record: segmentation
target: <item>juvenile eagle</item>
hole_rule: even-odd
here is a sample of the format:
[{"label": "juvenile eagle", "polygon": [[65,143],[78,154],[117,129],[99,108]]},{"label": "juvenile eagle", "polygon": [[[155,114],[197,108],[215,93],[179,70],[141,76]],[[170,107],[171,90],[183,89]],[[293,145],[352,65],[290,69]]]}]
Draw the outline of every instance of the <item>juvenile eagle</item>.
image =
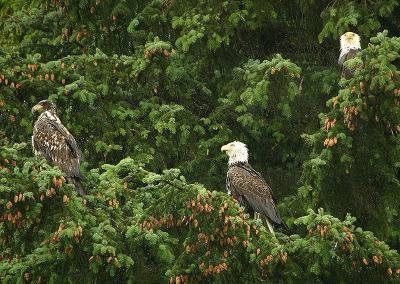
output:
[{"label": "juvenile eagle", "polygon": [[43,155],[49,162],[53,166],[58,166],[60,170],[65,173],[67,182],[75,185],[75,191],[82,196],[84,192],[79,180],[87,181],[85,177],[80,170],[80,162],[83,161],[83,154],[79,148],[76,141],[69,131],[64,127],[56,113],[57,108],[54,102],[47,100],[42,100],[32,108],[32,113],[38,111],[40,115],[34,126],[32,141],[33,148],[36,155]]},{"label": "juvenile eagle", "polygon": [[360,37],[356,34],[352,32],[347,32],[340,37],[340,50],[341,52],[338,60],[338,64],[341,71],[341,78],[350,79],[354,76],[355,72],[359,65],[355,65],[353,68],[348,68],[344,66],[344,62],[348,60],[356,57],[357,53],[361,51],[360,41]]},{"label": "juvenile eagle", "polygon": [[279,212],[271,189],[263,178],[260,173],[254,170],[248,162],[248,150],[245,144],[239,141],[235,141],[221,147],[221,151],[225,151],[229,157],[228,166],[228,170],[226,180],[226,185],[228,194],[233,196],[238,201],[241,206],[245,207],[245,211],[252,216],[255,212],[263,214],[266,218],[268,227],[271,233],[275,236],[271,221],[276,224],[283,226],[286,229],[288,229],[287,225],[282,219]]}]

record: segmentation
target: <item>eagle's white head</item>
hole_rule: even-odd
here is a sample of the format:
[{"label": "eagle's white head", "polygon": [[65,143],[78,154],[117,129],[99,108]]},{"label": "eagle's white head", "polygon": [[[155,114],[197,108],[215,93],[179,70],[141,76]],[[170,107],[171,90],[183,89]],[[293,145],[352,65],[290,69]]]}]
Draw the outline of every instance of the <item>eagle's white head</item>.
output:
[{"label": "eagle's white head", "polygon": [[360,42],[360,38],[358,34],[351,32],[345,32],[340,38],[340,47],[341,53],[346,53],[351,49],[361,49]]},{"label": "eagle's white head", "polygon": [[234,141],[221,147],[221,151],[226,151],[226,152],[229,157],[228,165],[229,164],[230,165],[239,162],[248,162],[248,150],[246,144],[243,143],[238,141]]},{"label": "eagle's white head", "polygon": [[57,108],[55,103],[50,100],[42,100],[31,109],[32,113],[39,112],[40,114],[45,112],[48,111],[52,113],[56,113]]}]

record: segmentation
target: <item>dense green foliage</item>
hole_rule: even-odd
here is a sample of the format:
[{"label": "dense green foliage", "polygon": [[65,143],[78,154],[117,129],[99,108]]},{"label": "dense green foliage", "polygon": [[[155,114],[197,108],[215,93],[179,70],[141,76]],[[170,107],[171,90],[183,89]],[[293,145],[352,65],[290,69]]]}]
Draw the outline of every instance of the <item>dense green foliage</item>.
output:
[{"label": "dense green foliage", "polygon": [[[0,207],[0,277],[6,283],[25,282],[84,282],[152,283],[197,281],[212,282],[256,282],[263,279],[270,283],[385,282],[400,280],[400,255],[393,249],[400,249],[399,145],[400,119],[400,40],[399,3],[393,0],[363,1],[220,1],[138,0],[22,1],[0,0],[0,7]],[[282,215],[291,230],[287,232],[279,231],[275,240],[259,220],[250,220],[225,192],[226,157],[219,148],[232,140],[244,141],[250,149],[250,163],[261,172],[273,189]],[[86,157],[81,169],[89,179],[84,185],[87,195],[81,198],[63,180],[63,173],[32,154],[31,137],[35,118],[29,111],[35,103],[48,97],[58,105],[60,118],[76,139]],[[364,50],[347,65],[361,64],[353,79],[341,81],[336,63],[339,53],[338,36],[349,29],[361,35]]]},{"label": "dense green foliage", "polygon": [[88,173],[88,186],[94,190],[82,199],[64,183],[61,172],[46,165],[39,169],[44,162],[33,158],[20,158],[19,151],[27,144],[14,144],[13,148],[2,145],[1,155],[13,160],[0,173],[2,185],[1,204],[1,239],[3,243],[0,271],[5,282],[28,280],[53,283],[86,281],[91,283],[96,280],[141,283],[157,283],[166,282],[171,278],[177,282],[190,280],[254,282],[264,278],[274,283],[281,281],[309,282],[316,280],[326,283],[330,279],[347,281],[386,280],[400,264],[400,256],[385,243],[380,241],[370,232],[354,227],[355,218],[347,216],[343,222],[319,209],[317,214],[312,210],[296,220],[298,233],[288,236],[279,233],[276,241],[259,221],[249,220],[238,206],[224,193],[209,190],[198,184],[188,184],[176,169],[157,174],[143,169],[143,165],[128,157],[116,165],[104,165],[102,170],[94,169]]}]

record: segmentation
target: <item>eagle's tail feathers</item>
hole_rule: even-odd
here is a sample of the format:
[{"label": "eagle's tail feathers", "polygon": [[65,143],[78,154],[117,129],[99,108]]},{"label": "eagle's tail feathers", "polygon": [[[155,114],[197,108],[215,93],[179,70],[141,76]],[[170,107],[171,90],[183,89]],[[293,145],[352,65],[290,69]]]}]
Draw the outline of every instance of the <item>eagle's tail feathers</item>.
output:
[{"label": "eagle's tail feathers", "polygon": [[289,228],[283,219],[280,221],[282,221],[281,224],[278,224],[286,230],[289,230]]},{"label": "eagle's tail feathers", "polygon": [[80,180],[86,182],[87,180],[86,176],[80,172],[78,177],[79,179]]},{"label": "eagle's tail feathers", "polygon": [[[280,218],[280,222],[276,222],[272,220],[268,217],[265,215],[260,215],[264,218],[261,219],[265,219],[266,223],[267,222],[269,228],[269,220],[275,225],[279,227],[282,227],[285,231],[289,230],[289,228],[283,219]],[[271,232],[271,229],[270,230]]]},{"label": "eagle's tail feathers", "polygon": [[75,186],[75,190],[79,195],[83,196],[84,194],[83,188],[79,181],[79,179],[74,177],[67,177],[67,183],[72,184]]}]

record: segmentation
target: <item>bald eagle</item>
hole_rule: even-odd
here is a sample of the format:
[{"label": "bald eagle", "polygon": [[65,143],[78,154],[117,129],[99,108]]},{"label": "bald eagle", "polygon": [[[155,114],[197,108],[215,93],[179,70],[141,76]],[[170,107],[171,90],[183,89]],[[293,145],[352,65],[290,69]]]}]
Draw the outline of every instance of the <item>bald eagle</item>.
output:
[{"label": "bald eagle", "polygon": [[347,80],[353,78],[356,70],[360,66],[358,65],[351,68],[344,67],[344,62],[348,60],[356,57],[357,53],[361,51],[360,41],[360,37],[355,33],[351,32],[347,32],[340,37],[340,50],[341,52],[338,60],[338,64],[341,72],[341,78],[345,78]]},{"label": "bald eagle", "polygon": [[269,230],[275,236],[271,221],[276,224],[288,229],[287,225],[282,219],[279,212],[271,189],[263,178],[260,173],[254,170],[248,162],[248,151],[247,147],[243,142],[235,141],[221,147],[221,151],[225,151],[229,157],[228,166],[228,170],[226,180],[227,193],[238,201],[240,205],[244,207],[246,212],[252,216],[256,213],[260,213],[267,217],[266,219]]},{"label": "bald eagle", "polygon": [[32,141],[33,148],[36,155],[43,155],[52,166],[58,166],[60,170],[66,174],[67,183],[74,184],[76,192],[81,195],[85,194],[79,181],[86,181],[86,177],[80,172],[80,162],[83,161],[83,154],[79,148],[76,141],[69,131],[64,127],[56,113],[57,108],[54,102],[47,100],[42,100],[32,108],[32,113],[38,111],[40,115],[34,126]]}]

